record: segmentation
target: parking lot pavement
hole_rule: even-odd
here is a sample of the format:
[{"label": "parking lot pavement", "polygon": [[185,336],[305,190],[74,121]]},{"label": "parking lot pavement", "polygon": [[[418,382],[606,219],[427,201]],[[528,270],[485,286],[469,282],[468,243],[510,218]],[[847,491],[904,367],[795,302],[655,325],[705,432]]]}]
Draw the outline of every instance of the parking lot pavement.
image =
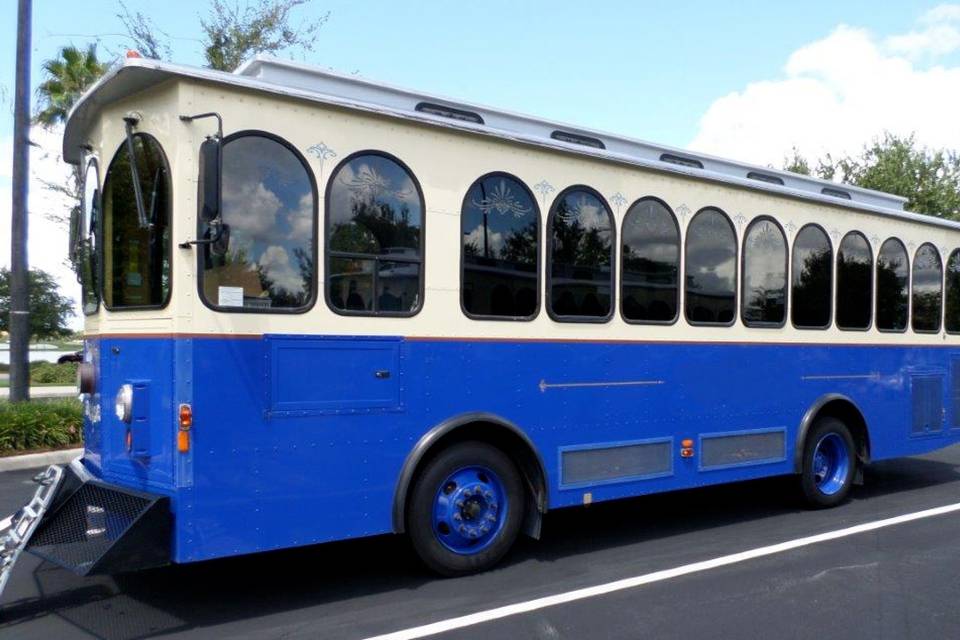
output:
[{"label": "parking lot pavement", "polygon": [[[659,495],[547,514],[542,541],[522,539],[502,567],[484,574],[452,580],[438,580],[420,567],[402,537],[383,537],[161,569],[114,577],[81,578],[24,554],[0,606],[0,638],[83,638],[128,639],[164,635],[177,638],[365,638],[700,562],[782,542],[960,502],[960,450],[960,445],[931,455],[875,464],[866,471],[866,485],[855,489],[853,500],[833,510],[805,511],[791,497],[792,483],[784,478]],[[857,534],[456,629],[436,638],[738,637],[743,638],[960,638],[960,512],[952,512]],[[12,511],[31,493],[30,472],[0,473],[0,514]]]}]

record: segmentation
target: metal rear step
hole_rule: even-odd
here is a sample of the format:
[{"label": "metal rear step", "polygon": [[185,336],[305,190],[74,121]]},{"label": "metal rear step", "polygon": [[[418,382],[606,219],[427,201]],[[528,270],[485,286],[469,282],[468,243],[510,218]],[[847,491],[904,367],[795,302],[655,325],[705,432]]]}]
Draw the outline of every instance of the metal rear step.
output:
[{"label": "metal rear step", "polygon": [[66,468],[52,467],[44,473],[56,478],[39,488],[32,501],[11,518],[17,526],[1,532],[5,546],[0,552],[0,593],[19,554],[23,550],[81,575],[116,573],[165,565],[170,562],[171,516],[168,497],[144,493],[103,483],[91,478],[77,460]]}]

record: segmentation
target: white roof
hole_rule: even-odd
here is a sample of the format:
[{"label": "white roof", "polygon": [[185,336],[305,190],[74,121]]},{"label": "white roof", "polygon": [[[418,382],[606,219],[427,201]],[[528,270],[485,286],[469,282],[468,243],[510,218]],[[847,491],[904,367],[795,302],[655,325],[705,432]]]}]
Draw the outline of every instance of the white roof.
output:
[{"label": "white roof", "polygon": [[396,87],[299,63],[258,55],[231,73],[140,58],[128,58],[112,68],[77,102],[70,114],[65,131],[63,152],[66,162],[78,163],[87,131],[102,106],[174,77],[189,78],[299,98],[467,131],[668,172],[836,205],[865,210],[960,230],[960,223],[903,211],[906,198],[894,195],[734,161],[603,132]]}]

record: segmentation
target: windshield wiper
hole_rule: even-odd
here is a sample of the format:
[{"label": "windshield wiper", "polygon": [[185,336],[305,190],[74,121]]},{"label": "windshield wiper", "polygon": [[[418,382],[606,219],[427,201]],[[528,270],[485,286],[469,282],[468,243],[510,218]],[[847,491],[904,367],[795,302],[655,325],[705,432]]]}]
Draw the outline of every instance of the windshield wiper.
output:
[{"label": "windshield wiper", "polygon": [[139,226],[142,229],[147,229],[151,226],[145,210],[136,159],[136,151],[133,139],[133,129],[138,123],[140,119],[137,114],[131,113],[123,117],[125,123],[126,135],[126,142],[131,170],[133,183],[134,193],[137,209]]}]

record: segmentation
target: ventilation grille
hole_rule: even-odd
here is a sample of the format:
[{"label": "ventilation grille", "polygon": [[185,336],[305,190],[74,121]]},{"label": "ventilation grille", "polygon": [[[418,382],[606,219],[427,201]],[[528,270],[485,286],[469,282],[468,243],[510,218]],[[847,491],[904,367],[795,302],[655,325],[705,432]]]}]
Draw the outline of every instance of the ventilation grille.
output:
[{"label": "ventilation grille", "polygon": [[707,435],[701,436],[701,460],[700,465],[702,469],[714,469],[781,461],[785,459],[785,429]]},{"label": "ventilation grille", "polygon": [[667,153],[665,153],[660,156],[660,161],[694,168],[703,169],[704,167],[701,161],[695,159]]},{"label": "ventilation grille", "polygon": [[747,178],[778,185],[784,185],[784,182],[782,178],[773,175],[752,171],[747,174]]},{"label": "ventilation grille", "polygon": [[943,426],[943,377],[938,375],[926,375],[924,376],[913,376],[911,381],[912,405],[912,416],[911,435],[917,436],[941,431]]},{"label": "ventilation grille", "polygon": [[478,124],[484,124],[483,118],[477,113],[458,108],[427,102],[421,102],[416,105],[415,110],[420,112],[456,120],[471,122]]},{"label": "ventilation grille", "polygon": [[592,484],[667,475],[672,474],[672,440],[667,439],[658,441],[567,450],[561,452],[562,475],[561,484],[566,485]]},{"label": "ventilation grille", "polygon": [[557,140],[591,147],[601,149],[606,149],[605,144],[600,140],[596,138],[575,133],[556,130],[551,133],[551,138]]}]

